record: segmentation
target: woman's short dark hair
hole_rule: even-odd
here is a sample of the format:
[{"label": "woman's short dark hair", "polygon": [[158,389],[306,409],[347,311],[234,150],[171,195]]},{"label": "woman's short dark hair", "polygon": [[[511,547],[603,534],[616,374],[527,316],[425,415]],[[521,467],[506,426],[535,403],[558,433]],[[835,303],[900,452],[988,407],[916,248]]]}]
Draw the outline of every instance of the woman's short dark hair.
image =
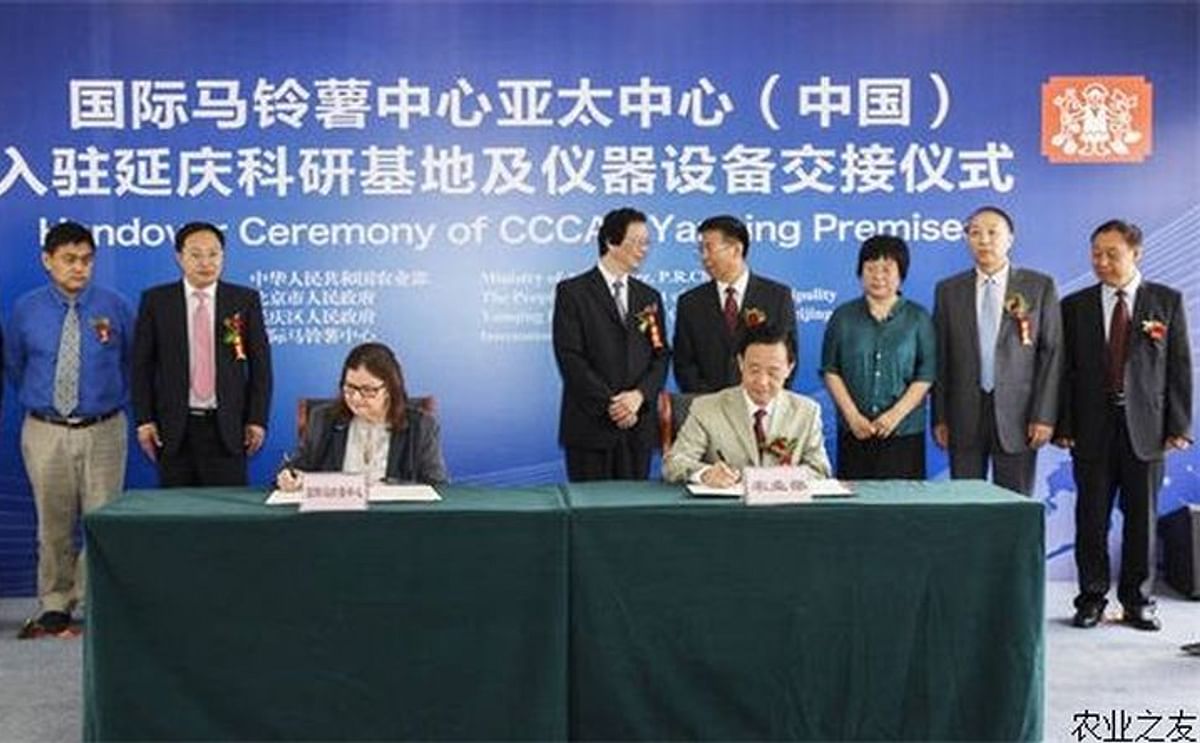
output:
[{"label": "woman's short dark hair", "polygon": [[353,414],[346,403],[342,387],[345,383],[348,371],[361,368],[382,381],[389,395],[389,405],[387,415],[387,422],[393,431],[404,429],[407,424],[407,396],[402,369],[398,360],[390,348],[384,344],[372,342],[358,345],[350,351],[344,362],[339,383],[339,390],[337,414],[340,419],[349,420]]},{"label": "woman's short dark hair", "polygon": [[604,256],[608,251],[609,244],[618,245],[624,241],[628,227],[631,223],[647,223],[647,216],[642,212],[629,207],[625,207],[608,212],[604,217],[597,236],[600,256]]},{"label": "woman's short dark hair", "polygon": [[1100,234],[1111,231],[1119,233],[1126,243],[1131,247],[1138,247],[1142,245],[1143,238],[1143,234],[1139,226],[1131,222],[1119,219],[1111,219],[1098,226],[1093,232],[1090,239],[1093,243]]},{"label": "woman's short dark hair", "polygon": [[910,260],[908,247],[902,238],[889,235],[877,235],[867,239],[860,248],[856,275],[861,278],[865,262],[881,259],[892,259],[898,267],[901,282],[906,278]]}]

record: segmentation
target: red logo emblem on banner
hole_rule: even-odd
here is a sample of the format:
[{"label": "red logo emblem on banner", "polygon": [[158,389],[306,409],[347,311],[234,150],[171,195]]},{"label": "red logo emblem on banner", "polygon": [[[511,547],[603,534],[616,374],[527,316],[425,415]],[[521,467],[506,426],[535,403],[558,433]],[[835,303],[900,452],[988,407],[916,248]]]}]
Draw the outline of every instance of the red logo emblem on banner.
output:
[{"label": "red logo emblem on banner", "polygon": [[1042,125],[1041,152],[1052,163],[1117,163],[1142,162],[1152,151],[1152,84],[1142,76],[1093,76],[1089,77],[1051,77],[1042,87]]}]

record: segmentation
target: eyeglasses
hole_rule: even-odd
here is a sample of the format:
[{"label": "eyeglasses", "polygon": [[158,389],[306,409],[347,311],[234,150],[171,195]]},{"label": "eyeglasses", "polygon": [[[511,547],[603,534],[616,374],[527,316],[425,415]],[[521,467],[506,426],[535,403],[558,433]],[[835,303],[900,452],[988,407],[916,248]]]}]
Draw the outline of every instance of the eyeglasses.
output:
[{"label": "eyeglasses", "polygon": [[344,396],[349,397],[356,395],[368,400],[377,398],[386,388],[385,384],[371,386],[359,385],[344,383],[341,388]]}]

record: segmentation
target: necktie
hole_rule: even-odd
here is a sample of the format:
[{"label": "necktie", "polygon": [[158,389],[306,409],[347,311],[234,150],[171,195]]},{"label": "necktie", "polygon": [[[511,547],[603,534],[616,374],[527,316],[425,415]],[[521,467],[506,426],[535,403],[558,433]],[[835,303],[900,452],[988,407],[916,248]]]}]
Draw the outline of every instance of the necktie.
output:
[{"label": "necktie", "polygon": [[214,358],[213,325],[207,297],[203,292],[195,292],[194,296],[198,302],[193,315],[193,326],[191,356],[191,369],[192,391],[198,399],[207,400],[213,396],[215,375]]},{"label": "necktie", "polygon": [[618,279],[613,282],[613,295],[621,321],[624,322],[627,317],[627,303],[624,291],[624,283],[622,279]]},{"label": "necktie", "polygon": [[994,391],[995,371],[994,366],[996,345],[999,328],[999,285],[994,277],[989,277],[985,281],[978,326],[980,354],[980,386],[986,392]]},{"label": "necktie", "polygon": [[58,354],[54,378],[54,407],[61,416],[68,417],[78,405],[80,356],[80,331],[78,310],[75,302],[71,300],[62,324]]},{"label": "necktie", "polygon": [[754,414],[754,430],[757,447],[761,450],[766,447],[767,442],[767,438],[764,425],[764,420],[767,414],[767,410],[759,407]]},{"label": "necktie", "polygon": [[1117,290],[1116,295],[1117,299],[1112,312],[1109,330],[1108,354],[1106,370],[1107,384],[1110,391],[1115,394],[1123,394],[1124,374],[1124,368],[1127,352],[1130,318],[1124,290]]},{"label": "necktie", "polygon": [[732,285],[726,288],[726,296],[723,311],[726,326],[730,334],[734,333],[737,323],[738,315],[737,294],[736,290]]}]

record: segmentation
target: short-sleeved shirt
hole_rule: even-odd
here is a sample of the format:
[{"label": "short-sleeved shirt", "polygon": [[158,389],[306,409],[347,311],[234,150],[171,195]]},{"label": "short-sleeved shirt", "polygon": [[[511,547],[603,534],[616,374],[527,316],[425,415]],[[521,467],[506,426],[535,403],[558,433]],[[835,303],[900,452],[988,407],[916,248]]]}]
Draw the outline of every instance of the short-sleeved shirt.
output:
[{"label": "short-sleeved shirt", "polygon": [[[80,353],[78,405],[69,415],[83,417],[108,414],[128,404],[133,347],[134,323],[132,310],[126,299],[115,292],[90,283],[76,298],[80,335]],[[63,322],[69,307],[69,299],[50,283],[26,293],[16,301],[4,337],[5,371],[18,392],[19,400],[25,409],[54,415],[54,383]]]},{"label": "short-sleeved shirt", "polygon": [[[820,373],[834,372],[844,381],[855,404],[863,415],[871,419],[890,409],[913,381],[934,382],[936,375],[936,350],[935,331],[930,314],[924,307],[901,296],[884,319],[878,321],[871,315],[866,299],[862,297],[840,305],[832,315],[825,330]],[[894,436],[921,433],[925,428],[926,408],[924,399],[895,429]],[[839,427],[846,428],[846,423],[839,414]]]}]

